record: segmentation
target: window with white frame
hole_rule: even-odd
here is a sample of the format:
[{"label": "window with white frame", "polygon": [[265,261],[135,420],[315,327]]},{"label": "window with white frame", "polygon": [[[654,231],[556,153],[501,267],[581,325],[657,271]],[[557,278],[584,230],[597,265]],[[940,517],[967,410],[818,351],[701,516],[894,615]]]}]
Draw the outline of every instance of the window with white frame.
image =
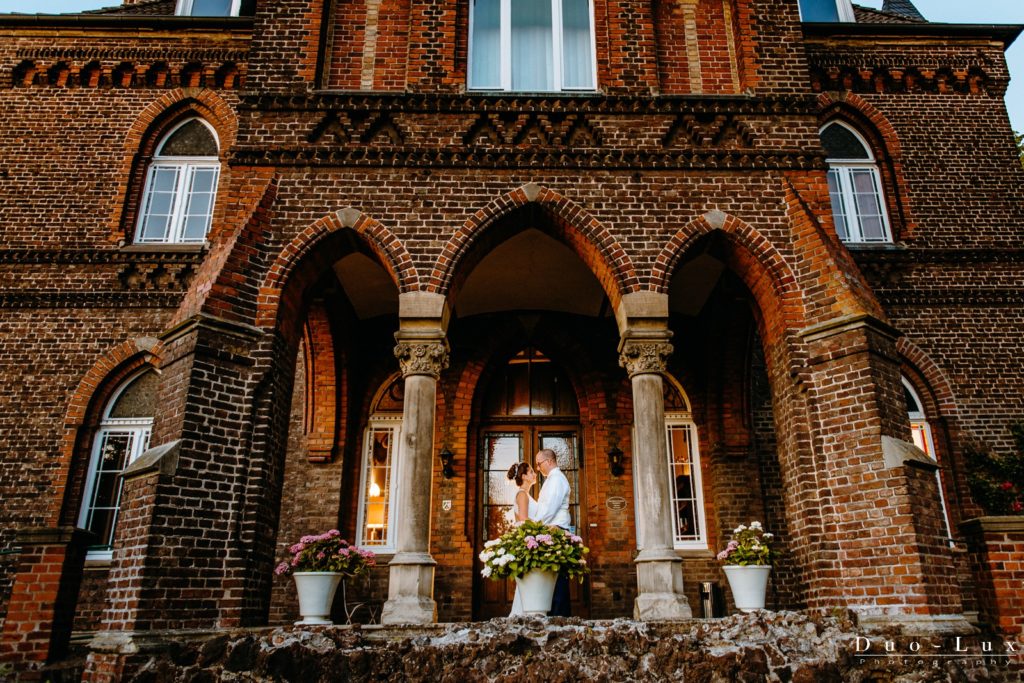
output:
[{"label": "window with white frame", "polygon": [[218,142],[213,128],[202,119],[192,118],[181,123],[168,133],[159,144],[147,172],[136,236],[137,243],[204,243],[210,226],[220,170]]},{"label": "window with white frame", "polygon": [[856,22],[852,5],[850,0],[799,0],[800,19],[805,22]]},{"label": "window with white frame", "polygon": [[596,89],[596,68],[593,21],[593,6],[591,0],[471,0],[469,52],[469,89],[527,92],[590,91]]},{"label": "window with white frame", "polygon": [[828,155],[828,183],[834,220],[839,237],[846,243],[882,243],[893,242],[882,192],[880,174],[870,147],[859,133],[841,122],[833,122],[826,125],[820,132],[821,141]]},{"label": "window with white frame", "polygon": [[[902,380],[913,442],[919,448],[938,465],[931,429],[926,417],[920,397],[910,382],[904,376]],[[947,538],[952,539],[948,509],[946,504],[941,473],[941,469],[936,469],[936,478]]]},{"label": "window with white frame", "polygon": [[696,427],[688,413],[666,413],[666,426],[669,464],[671,473],[670,490],[674,514],[674,541],[676,549],[707,549],[707,544],[700,462]]},{"label": "window with white frame", "polygon": [[240,10],[241,0],[178,0],[176,10],[176,15],[197,16],[238,16]]},{"label": "window with white frame", "polygon": [[360,488],[360,504],[358,518],[358,544],[380,552],[394,551],[394,511],[392,503],[395,498],[397,479],[395,475],[397,460],[397,451],[402,425],[401,415],[378,415],[371,419],[365,433]]},{"label": "window with white frame", "polygon": [[148,448],[155,409],[157,374],[154,370],[147,370],[133,376],[117,390],[106,406],[93,442],[78,525],[96,534],[96,543],[88,552],[89,559],[110,559],[117,524],[122,484],[121,475],[124,469]]}]

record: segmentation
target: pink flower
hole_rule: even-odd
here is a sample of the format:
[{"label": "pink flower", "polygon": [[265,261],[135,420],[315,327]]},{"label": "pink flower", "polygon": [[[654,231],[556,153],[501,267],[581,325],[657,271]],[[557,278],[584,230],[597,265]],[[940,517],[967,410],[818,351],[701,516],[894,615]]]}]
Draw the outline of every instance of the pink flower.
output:
[{"label": "pink flower", "polygon": [[547,545],[553,545],[553,539],[551,535],[547,534],[536,535],[536,540]]},{"label": "pink flower", "polygon": [[317,559],[321,560],[325,559],[326,555],[324,554],[326,553],[320,552],[316,554]]},{"label": "pink flower", "polygon": [[327,538],[335,538],[340,536],[340,532],[336,529],[332,529],[325,533]]},{"label": "pink flower", "polygon": [[289,562],[282,562],[275,568],[274,573],[279,576],[284,574],[288,572],[290,568]]},{"label": "pink flower", "polygon": [[719,561],[723,561],[727,559],[729,554],[729,550],[724,550],[719,553],[718,552],[717,558]]},{"label": "pink flower", "polygon": [[320,540],[317,536],[311,535],[307,535],[300,538],[300,543],[303,544],[315,543],[316,541]]},{"label": "pink flower", "polygon": [[739,542],[735,540],[730,540],[727,546],[727,551],[731,551],[737,549],[739,546]]},{"label": "pink flower", "polygon": [[524,539],[527,549],[535,549],[539,547],[539,544],[534,536],[528,536]]},{"label": "pink flower", "polygon": [[294,545],[289,548],[289,553],[296,554],[304,550],[306,546],[304,542],[299,543]]},{"label": "pink flower", "polygon": [[1013,502],[1011,507],[1014,512],[1020,512],[1024,511],[1024,503],[1018,500]]},{"label": "pink flower", "polygon": [[1013,488],[1013,484],[1009,481],[1008,481],[1001,483],[1000,488],[1003,490],[1009,490]]},{"label": "pink flower", "polygon": [[570,535],[570,540],[575,544],[582,544],[582,539],[580,536],[573,534],[574,535]]}]

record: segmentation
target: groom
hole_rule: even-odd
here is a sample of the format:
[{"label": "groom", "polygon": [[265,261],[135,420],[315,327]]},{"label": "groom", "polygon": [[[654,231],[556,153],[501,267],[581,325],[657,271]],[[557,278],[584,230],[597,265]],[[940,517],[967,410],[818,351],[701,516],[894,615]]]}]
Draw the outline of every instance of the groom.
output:
[{"label": "groom", "polygon": [[[535,520],[553,526],[557,526],[568,531],[571,525],[569,510],[570,487],[566,477],[557,466],[556,454],[550,449],[544,448],[535,454],[535,468],[543,474],[545,480],[540,492]],[[555,587],[550,616],[571,616],[569,593],[568,574],[560,572]]]}]

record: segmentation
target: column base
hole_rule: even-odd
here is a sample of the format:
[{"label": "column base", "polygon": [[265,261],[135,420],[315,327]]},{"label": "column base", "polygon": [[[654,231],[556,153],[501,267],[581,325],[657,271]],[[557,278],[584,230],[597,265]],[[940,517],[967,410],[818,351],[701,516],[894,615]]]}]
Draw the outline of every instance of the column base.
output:
[{"label": "column base", "polygon": [[635,561],[637,569],[638,595],[634,604],[634,618],[643,621],[674,621],[692,619],[692,611],[684,594],[684,588],[681,561],[673,550],[664,548],[642,550]]},{"label": "column base", "polygon": [[685,596],[674,593],[645,593],[636,597],[634,605],[634,619],[640,621],[679,621],[692,619],[692,611]]},{"label": "column base", "polygon": [[413,624],[419,625],[436,623],[437,617],[436,603],[432,598],[435,560],[427,553],[398,553],[389,565],[389,597],[382,608],[381,623],[386,625]]}]

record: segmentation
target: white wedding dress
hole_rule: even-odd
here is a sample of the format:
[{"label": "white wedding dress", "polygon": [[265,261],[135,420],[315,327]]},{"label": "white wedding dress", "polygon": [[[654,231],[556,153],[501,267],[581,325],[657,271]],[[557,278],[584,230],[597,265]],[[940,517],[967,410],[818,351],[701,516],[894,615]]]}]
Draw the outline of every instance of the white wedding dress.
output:
[{"label": "white wedding dress", "polygon": [[[512,607],[509,616],[525,614],[519,593],[519,589],[517,585],[513,600]],[[527,515],[529,519],[534,519],[538,510],[538,502],[528,494],[528,504]],[[515,518],[516,506],[514,501],[512,507],[513,518]]]}]

